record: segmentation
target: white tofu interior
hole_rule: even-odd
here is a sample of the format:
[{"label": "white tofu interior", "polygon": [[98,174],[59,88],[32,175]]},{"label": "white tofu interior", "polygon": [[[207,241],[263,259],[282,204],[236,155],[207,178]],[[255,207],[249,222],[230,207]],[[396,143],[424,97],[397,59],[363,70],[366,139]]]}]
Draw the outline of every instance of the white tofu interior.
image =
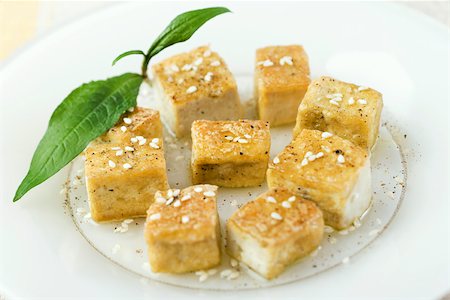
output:
[{"label": "white tofu interior", "polygon": [[228,242],[227,246],[232,248],[231,252],[240,255],[240,260],[246,264],[252,269],[256,271],[261,274],[268,274],[270,270],[270,266],[269,264],[273,259],[270,254],[269,250],[264,248],[253,238],[247,234],[236,234],[232,231],[228,231]]},{"label": "white tofu interior", "polygon": [[359,175],[355,185],[352,190],[348,198],[344,211],[342,222],[344,224],[347,226],[351,225],[355,219],[360,217],[368,208],[371,202],[372,196],[371,179],[371,175],[370,158],[368,158],[365,164],[359,171]]}]

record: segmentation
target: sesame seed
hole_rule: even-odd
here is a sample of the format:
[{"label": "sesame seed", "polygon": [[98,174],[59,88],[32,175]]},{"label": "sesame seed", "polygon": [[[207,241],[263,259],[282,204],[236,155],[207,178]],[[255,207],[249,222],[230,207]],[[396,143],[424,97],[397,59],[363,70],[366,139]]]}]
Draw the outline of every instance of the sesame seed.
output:
[{"label": "sesame seed", "polygon": [[339,154],[337,160],[337,162],[342,164],[343,163],[345,162],[345,157],[341,154]]},{"label": "sesame seed", "polygon": [[280,58],[279,63],[282,67],[284,64],[293,65],[292,57],[290,56],[282,56],[284,57]]},{"label": "sesame seed", "polygon": [[139,142],[137,141],[139,140],[135,137],[133,137],[129,140],[133,143]]},{"label": "sesame seed", "polygon": [[359,86],[357,90],[359,91],[363,91],[368,89],[368,87],[363,86]]},{"label": "sesame seed", "polygon": [[175,197],[179,196],[180,192],[181,192],[180,189],[174,189],[173,192],[173,196]]},{"label": "sesame seed", "polygon": [[180,200],[176,200],[173,205],[174,207],[178,207],[182,205],[181,204]]},{"label": "sesame seed", "polygon": [[283,201],[281,205],[285,208],[291,208],[291,204],[287,201]]},{"label": "sesame seed", "polygon": [[132,123],[132,120],[129,118],[123,118],[124,123],[129,125],[130,124]]},{"label": "sesame seed", "polygon": [[278,220],[282,220],[282,216],[276,212],[272,212],[271,215],[272,218]]},{"label": "sesame seed", "polygon": [[172,64],[170,67],[171,71],[175,72],[179,72],[180,71],[179,67],[175,64]]},{"label": "sesame seed", "polygon": [[274,197],[270,196],[268,196],[267,198],[266,196],[266,201],[272,203],[277,203],[276,199]]},{"label": "sesame seed", "polygon": [[332,227],[328,226],[324,226],[324,232],[326,233],[330,233],[334,232],[334,229]]},{"label": "sesame seed", "polygon": [[330,137],[334,135],[329,132],[323,132],[321,135],[322,138],[325,139]]},{"label": "sesame seed", "polygon": [[202,194],[205,196],[210,197],[214,197],[216,195],[215,192],[211,191],[206,191]]},{"label": "sesame seed", "polygon": [[185,64],[182,68],[183,71],[189,71],[194,68],[193,67],[191,64]]},{"label": "sesame seed", "polygon": [[115,168],[116,167],[116,163],[111,160],[109,160],[108,163],[111,168]]},{"label": "sesame seed", "polygon": [[290,202],[294,202],[296,200],[296,196],[292,196],[288,198],[289,203]]},{"label": "sesame seed", "polygon": [[347,235],[348,234],[348,230],[342,230],[338,232],[340,235]]},{"label": "sesame seed", "polygon": [[126,219],[121,223],[125,224],[129,224],[133,222],[133,219]]},{"label": "sesame seed", "polygon": [[181,198],[181,201],[186,201],[190,199],[191,199],[191,195],[189,194],[185,195]]},{"label": "sesame seed", "polygon": [[240,138],[238,141],[238,143],[247,143],[249,142],[245,139]]},{"label": "sesame seed", "polygon": [[204,79],[206,82],[210,82],[212,79],[213,74],[212,72],[208,72],[205,76]]},{"label": "sesame seed", "polygon": [[324,153],[323,152],[319,152],[316,154],[316,158],[320,158],[324,156]]},{"label": "sesame seed", "polygon": [[120,150],[116,151],[116,156],[122,156],[124,152],[123,150]]},{"label": "sesame seed", "polygon": [[170,197],[166,202],[165,204],[168,206],[169,205],[174,201],[174,198],[172,197]]},{"label": "sesame seed", "polygon": [[195,86],[190,86],[186,91],[186,93],[191,94],[197,91],[197,87]]},{"label": "sesame seed", "polygon": [[264,67],[269,67],[274,65],[274,64],[270,59],[266,59],[268,60],[262,61],[257,63],[257,65],[262,65]]},{"label": "sesame seed", "polygon": [[222,278],[225,278],[231,275],[233,271],[233,270],[230,269],[226,269],[224,270],[220,273],[220,277]]},{"label": "sesame seed", "polygon": [[227,279],[229,280],[233,280],[239,277],[240,276],[240,272],[239,271],[235,271],[233,272],[229,275]]},{"label": "sesame seed", "polygon": [[125,146],[125,149],[124,147],[125,151],[131,151],[129,152],[134,151],[136,150],[134,148],[129,146]]},{"label": "sesame seed", "polygon": [[364,99],[360,99],[357,101],[359,104],[366,105],[367,103],[368,102]]},{"label": "sesame seed", "polygon": [[122,132],[126,132],[127,131],[127,127],[125,126],[121,126],[120,129]]},{"label": "sesame seed", "polygon": [[145,138],[142,136],[136,136],[135,138],[139,141],[143,140]]},{"label": "sesame seed", "polygon": [[301,166],[304,166],[308,164],[308,159],[306,158],[304,158],[301,163]]},{"label": "sesame seed", "polygon": [[313,154],[313,155],[308,156],[308,160],[310,161],[314,161],[316,159],[316,155]]},{"label": "sesame seed", "polygon": [[126,164],[123,164],[123,168],[126,169],[131,169],[132,167],[132,165],[128,163],[124,163]]},{"label": "sesame seed", "polygon": [[118,147],[112,147],[111,150],[116,150],[114,151],[119,150],[122,148]]},{"label": "sesame seed", "polygon": [[167,200],[163,197],[156,197],[155,202],[156,200],[156,202],[161,204],[166,202]]},{"label": "sesame seed", "polygon": [[139,145],[144,145],[147,141],[145,138],[139,141]]},{"label": "sesame seed", "polygon": [[156,213],[151,215],[150,215],[149,219],[153,221],[153,220],[157,220],[161,218],[161,214],[160,213]]},{"label": "sesame seed", "polygon": [[196,59],[194,63],[194,64],[198,66],[199,65],[203,63],[203,58],[199,57],[201,58]]},{"label": "sesame seed", "polygon": [[210,50],[206,50],[203,54],[204,57],[208,57],[211,56],[211,51]]},{"label": "sesame seed", "polygon": [[232,136],[225,136],[225,139],[231,141],[234,139]]},{"label": "sesame seed", "polygon": [[153,148],[155,149],[159,149],[160,147],[154,143],[152,141],[149,145]]},{"label": "sesame seed", "polygon": [[280,163],[280,159],[277,157],[276,156],[273,160],[273,163],[276,164]]},{"label": "sesame seed", "polygon": [[252,138],[250,137],[252,136],[248,134],[244,134],[244,137],[248,139]]},{"label": "sesame seed", "polygon": [[335,106],[339,106],[339,103],[334,100],[329,100],[329,103],[335,105]]},{"label": "sesame seed", "polygon": [[347,264],[349,261],[350,260],[349,257],[345,257],[342,261],[343,264]]},{"label": "sesame seed", "polygon": [[183,224],[184,224],[188,223],[190,219],[189,216],[182,216],[181,221]]},{"label": "sesame seed", "polygon": [[355,101],[353,97],[350,97],[348,100],[348,104],[351,105],[355,103]]},{"label": "sesame seed", "polygon": [[194,190],[195,192],[199,193],[203,191],[203,188],[198,186],[199,187],[195,187]]},{"label": "sesame seed", "polygon": [[239,142],[237,141],[241,138],[239,137],[235,137],[233,140],[233,142]]},{"label": "sesame seed", "polygon": [[238,261],[235,259],[231,258],[230,263],[231,267],[235,268],[236,267],[239,265]]},{"label": "sesame seed", "polygon": [[213,61],[212,61],[210,65],[216,67],[221,65],[221,62],[217,60]]},{"label": "sesame seed", "polygon": [[209,275],[205,273],[205,274],[200,275],[199,278],[199,282],[203,282],[207,280],[209,276],[207,276]]},{"label": "sesame seed", "polygon": [[167,197],[170,197],[168,198],[173,197],[173,190],[171,189],[170,188],[167,192]]},{"label": "sesame seed", "polygon": [[159,138],[154,138],[150,141],[153,143],[158,143],[159,142]]}]

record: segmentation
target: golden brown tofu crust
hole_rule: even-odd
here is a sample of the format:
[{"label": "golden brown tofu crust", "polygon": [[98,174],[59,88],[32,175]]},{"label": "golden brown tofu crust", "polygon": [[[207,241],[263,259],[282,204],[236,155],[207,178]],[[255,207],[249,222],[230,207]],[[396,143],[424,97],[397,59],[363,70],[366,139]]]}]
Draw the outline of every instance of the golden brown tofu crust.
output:
[{"label": "golden brown tofu crust", "polygon": [[[287,266],[307,255],[319,245],[322,239],[324,223],[321,210],[312,202],[301,198],[285,188],[273,188],[246,204],[234,213],[227,222],[228,239],[227,250],[231,256],[246,263],[250,263],[250,267],[268,279],[272,279],[282,273]],[[251,239],[255,241],[257,245],[268,254],[264,257],[265,261],[260,263],[266,266],[265,272],[252,265],[242,254],[244,245],[239,244],[239,239],[246,240]],[[275,211],[282,219],[275,219],[272,215]]]},{"label": "golden brown tofu crust", "polygon": [[[162,88],[170,100],[175,104],[183,103],[202,98],[219,98],[230,90],[236,90],[237,86],[234,78],[223,59],[215,52],[210,50],[208,46],[202,46],[190,51],[173,56],[154,65],[152,69],[155,79],[158,80]],[[186,92],[191,86],[195,86],[198,91],[191,93]],[[212,80],[208,81],[205,77],[210,71],[212,74]]]},{"label": "golden brown tofu crust", "polygon": [[[270,136],[269,123],[264,121],[256,120],[221,121],[196,120],[192,125],[192,164],[210,164],[233,163],[251,163],[257,161],[268,161],[271,141]],[[237,138],[245,140],[245,143],[239,142]]]},{"label": "golden brown tofu crust", "polygon": [[[323,219],[321,211],[314,202],[303,199],[285,188],[272,188],[255,199],[247,203],[234,213],[227,222],[232,223],[236,226],[243,232],[249,234],[260,242],[263,247],[271,246],[282,245],[288,240],[292,238],[292,235],[296,234],[308,226],[314,226],[323,227]],[[271,217],[272,212],[278,213],[282,218],[282,220],[277,220]],[[292,207],[286,208],[281,205],[283,201],[288,202]],[[267,197],[273,197],[277,203],[268,202]],[[295,197],[294,201],[290,202],[287,200],[291,197]]]},{"label": "golden brown tofu crust", "polygon": [[[257,49],[256,54],[256,65],[255,70],[256,78],[258,78],[258,86],[261,93],[265,93],[306,89],[310,83],[310,74],[308,57],[303,47],[299,45],[289,45],[287,46],[273,46]],[[281,65],[280,63],[280,59],[286,56],[292,57],[292,65],[287,64]],[[265,61],[270,60],[274,64],[271,66],[265,66],[260,63]]]},{"label": "golden brown tofu crust", "polygon": [[[335,135],[327,138],[322,138],[322,132],[317,130],[311,130],[305,129],[277,156],[280,162],[276,164],[270,161],[268,171],[268,178],[272,174],[278,173],[282,176],[287,177],[292,181],[305,188],[314,188],[332,193],[341,191],[346,186],[350,183],[352,184],[357,178],[357,172],[365,163],[368,158],[368,152],[350,142]],[[307,152],[311,152],[315,154],[322,152],[324,156],[314,160],[303,166],[301,164]],[[344,156],[345,162],[339,164],[338,159],[339,154]]]},{"label": "golden brown tofu crust", "polygon": [[[133,151],[124,151],[123,144],[99,143],[94,143],[85,150],[86,161],[85,162],[85,172],[92,217],[96,222],[103,222],[121,220],[128,218],[144,216],[148,207],[153,200],[154,193],[159,189],[164,189],[168,188],[167,177],[165,166],[165,161],[162,149],[153,149],[148,144],[140,146],[138,145],[133,145]],[[117,151],[123,151],[123,155],[117,156]],[[123,167],[126,163],[132,167],[128,169]],[[121,150],[112,150],[117,148],[121,148]],[[109,161],[113,162],[112,167]]]},{"label": "golden brown tofu crust", "polygon": [[[113,143],[130,143],[130,138],[138,136],[142,136],[150,140],[153,138],[162,138],[162,124],[161,124],[159,111],[153,109],[140,107],[135,107],[132,112],[126,112],[115,125],[96,140],[100,142]],[[128,118],[132,120],[132,124],[127,124],[124,122],[124,118]],[[124,133],[121,128],[124,126],[127,129]]]},{"label": "golden brown tofu crust", "polygon": [[[217,217],[217,211],[216,196],[205,196],[203,192],[210,191],[217,193],[217,186],[209,185],[198,185],[183,189],[170,205],[158,202],[156,199],[160,196],[168,200],[167,192],[158,191],[155,195],[155,201],[149,208],[147,212],[147,220],[145,229],[147,241],[151,242],[156,240],[160,241],[163,240],[170,243],[178,243],[186,241],[197,241],[212,237],[215,237],[215,225],[220,221]],[[150,220],[150,216],[157,213],[161,213],[161,218],[155,221]],[[181,219],[184,215],[189,217],[189,222],[183,224]],[[181,201],[185,195],[191,195],[189,200]],[[174,204],[176,200],[180,200],[181,204],[178,208]],[[194,189],[201,186],[202,191],[197,193]]]},{"label": "golden brown tofu crust", "polygon": [[179,190],[172,190],[155,193],[155,201],[148,209],[144,233],[148,246],[149,259],[151,267],[154,272],[181,273],[207,269],[220,264],[220,226],[217,212],[216,197],[217,187],[210,185],[199,185],[187,188],[175,195]]},{"label": "golden brown tofu crust", "polygon": [[[303,197],[317,203],[324,213],[324,217],[327,224],[339,229],[346,228],[342,223],[343,214],[353,188],[358,180],[361,170],[366,164],[369,158],[366,150],[354,144],[335,135],[324,138],[321,131],[305,129],[277,156],[279,163],[270,162],[267,174],[267,181],[270,188],[282,186]],[[308,152],[316,156],[322,152],[321,157],[310,160],[306,157]],[[339,161],[340,155],[343,160]],[[302,163],[306,160],[306,164]]]},{"label": "golden brown tofu crust", "polygon": [[[382,94],[377,91],[370,88],[365,88],[361,90],[358,85],[340,81],[330,77],[323,76],[315,80],[310,84],[303,100],[299,107],[298,112],[296,125],[294,131],[294,137],[298,135],[303,129],[312,129],[324,131],[328,131],[349,140],[362,147],[371,149],[375,143],[378,135],[378,131],[383,103],[382,98]],[[342,95],[342,101],[333,101],[333,95],[338,95]],[[363,100],[367,103],[361,103],[357,100]]]}]

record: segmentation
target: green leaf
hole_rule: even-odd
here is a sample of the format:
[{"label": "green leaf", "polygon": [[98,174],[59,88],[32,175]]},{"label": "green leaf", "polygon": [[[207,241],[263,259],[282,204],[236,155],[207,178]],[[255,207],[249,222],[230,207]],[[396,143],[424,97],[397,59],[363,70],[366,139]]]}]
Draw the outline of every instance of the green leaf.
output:
[{"label": "green leaf", "polygon": [[125,52],[116,57],[112,63],[113,67],[115,64],[115,63],[124,57],[131,55],[143,55],[145,58],[145,53],[143,51],[139,50],[132,50]]},{"label": "green leaf", "polygon": [[56,109],[52,115],[46,132],[39,144],[33,156],[28,173],[18,188],[14,197],[15,202],[31,189],[55,174],[84,150],[88,143],[112,127],[127,109],[136,105],[136,100],[143,78],[137,74],[127,73],[120,76],[113,77],[103,81],[94,81],[83,85],[71,92]]},{"label": "green leaf", "polygon": [[146,55],[146,59],[144,60],[143,69],[147,70],[146,68],[150,59],[164,49],[174,44],[188,40],[201,26],[214,17],[224,13],[231,12],[228,8],[222,7],[212,7],[210,8],[200,9],[186,12],[179,15],[174,19],[170,23],[152,44]]}]

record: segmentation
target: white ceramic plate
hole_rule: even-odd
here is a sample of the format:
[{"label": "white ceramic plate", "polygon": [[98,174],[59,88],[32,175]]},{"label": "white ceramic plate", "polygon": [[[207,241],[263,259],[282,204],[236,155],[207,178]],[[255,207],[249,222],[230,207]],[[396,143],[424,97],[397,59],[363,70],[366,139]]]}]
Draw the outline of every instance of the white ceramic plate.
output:
[{"label": "white ceramic plate", "polygon": [[[244,100],[251,92],[251,78],[254,50],[258,47],[270,44],[302,43],[309,53],[313,77],[328,75],[375,88],[383,93],[385,105],[379,143],[372,156],[374,204],[360,227],[346,235],[336,233],[328,234],[316,256],[307,258],[272,282],[263,281],[242,267],[239,279],[228,281],[215,274],[201,284],[194,274],[181,276],[157,275],[142,267],[146,251],[142,236],[142,220],[136,220],[126,234],[116,234],[112,231],[117,224],[95,225],[83,216],[72,212],[87,205],[83,185],[71,185],[68,193],[60,194],[62,183],[80,174],[81,158],[13,205],[11,201],[15,189],[25,173],[33,151],[45,129],[51,111],[71,89],[85,81],[104,78],[126,71],[139,71],[139,58],[128,58],[112,69],[109,62],[119,52],[136,48],[146,49],[153,38],[176,13],[206,4],[150,3],[118,5],[85,18],[43,38],[0,69],[1,132],[0,273],[0,293],[8,296],[137,297],[234,297],[259,298],[286,297],[372,297],[389,296],[437,298],[449,291],[448,154],[448,30],[420,15],[395,5],[362,3],[228,3],[234,14],[221,16],[209,23],[188,42],[165,51],[160,58],[207,43],[224,56],[236,77]],[[236,208],[233,199],[240,205],[262,191],[263,187],[249,190],[221,188],[219,202],[222,221]],[[272,130],[273,140],[272,157],[288,143],[291,127]],[[171,185],[184,178],[187,169],[185,164],[168,163]],[[151,97],[144,93],[139,100],[146,105],[154,105]],[[168,157],[179,156],[180,147],[166,152]],[[121,245],[120,251],[111,251],[117,243]],[[222,268],[230,268],[225,259]]]}]

